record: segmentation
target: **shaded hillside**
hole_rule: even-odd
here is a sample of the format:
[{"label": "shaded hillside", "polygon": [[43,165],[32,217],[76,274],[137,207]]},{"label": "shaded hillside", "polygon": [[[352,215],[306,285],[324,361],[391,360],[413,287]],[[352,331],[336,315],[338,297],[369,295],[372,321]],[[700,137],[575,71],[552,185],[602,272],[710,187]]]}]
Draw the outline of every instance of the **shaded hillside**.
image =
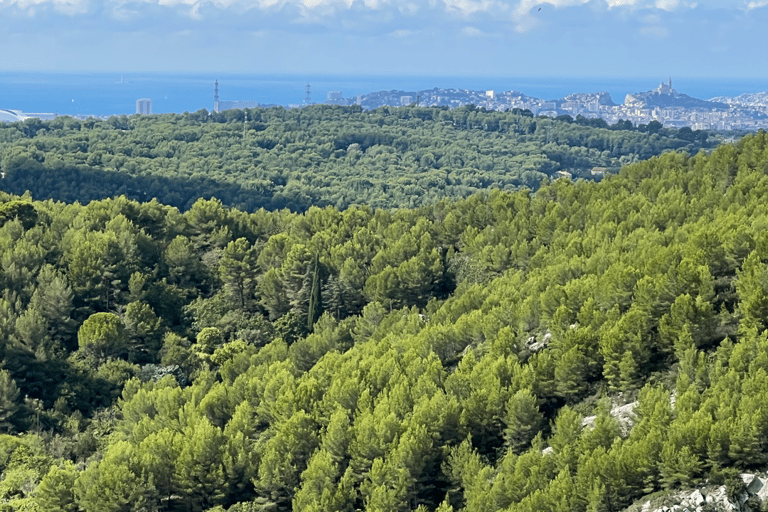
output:
[{"label": "shaded hillside", "polygon": [[304,211],[311,206],[333,205],[341,209],[360,203],[376,208],[417,207],[449,198],[462,198],[487,189],[515,190],[524,187],[536,189],[542,180],[556,177],[559,170],[569,172],[576,178],[593,179],[592,168],[616,170],[622,165],[641,160],[671,149],[686,149],[693,153],[706,144],[706,133],[695,138],[668,128],[644,133],[622,123],[611,128],[598,128],[547,118],[533,118],[529,112],[489,112],[468,107],[454,108],[383,108],[365,113],[358,107],[317,106],[293,110],[279,108],[236,110],[210,115],[206,111],[176,115],[114,117],[107,121],[79,121],[64,117],[45,122],[36,119],[14,124],[0,124],[0,189],[19,195],[29,190],[35,198],[85,201],[122,195],[141,201],[157,198],[160,202],[186,210],[199,198],[218,197],[225,205],[253,212],[259,209]]}]

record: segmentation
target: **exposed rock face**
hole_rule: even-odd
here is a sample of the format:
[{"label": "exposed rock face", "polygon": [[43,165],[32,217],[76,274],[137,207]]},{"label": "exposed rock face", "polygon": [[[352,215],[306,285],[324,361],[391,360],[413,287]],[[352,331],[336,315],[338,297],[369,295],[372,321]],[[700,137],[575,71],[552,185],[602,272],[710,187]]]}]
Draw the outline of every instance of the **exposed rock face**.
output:
[{"label": "exposed rock face", "polygon": [[[617,420],[623,436],[628,435],[632,428],[636,419],[636,416],[634,410],[639,403],[635,401],[624,405],[613,407],[609,414]],[[582,426],[586,428],[593,428],[597,416],[589,416],[582,419]]]},{"label": "exposed rock face", "polygon": [[579,93],[571,94],[559,101],[564,102],[576,102],[588,104],[597,102],[599,105],[610,106],[618,106],[612,99],[608,92],[600,92],[598,93]]},{"label": "exposed rock face", "polygon": [[755,498],[764,504],[768,498],[768,474],[742,474],[741,476],[748,491],[738,499],[738,503],[733,503],[728,500],[725,485],[717,486],[707,486],[700,489],[681,491],[663,498],[664,504],[653,503],[658,500],[644,498],[627,509],[627,511],[654,512],[703,512],[707,510],[726,511],[744,511],[751,510],[746,503],[751,498]]},{"label": "exposed rock face", "polygon": [[552,336],[548,330],[543,336],[541,340],[537,341],[536,337],[533,336],[528,338],[526,343],[528,348],[531,352],[537,352],[544,349],[548,347]]}]

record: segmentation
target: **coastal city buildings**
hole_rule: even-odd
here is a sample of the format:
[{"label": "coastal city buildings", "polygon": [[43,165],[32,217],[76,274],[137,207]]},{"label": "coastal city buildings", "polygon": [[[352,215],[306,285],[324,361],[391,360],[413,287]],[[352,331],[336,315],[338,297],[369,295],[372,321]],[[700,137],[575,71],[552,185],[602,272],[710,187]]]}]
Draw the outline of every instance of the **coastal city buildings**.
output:
[{"label": "coastal city buildings", "polygon": [[626,95],[623,104],[616,104],[608,92],[572,94],[560,99],[548,100],[526,96],[523,92],[476,91],[465,89],[434,89],[418,91],[382,91],[361,96],[356,103],[362,105],[364,109],[374,109],[385,105],[394,106],[408,105],[419,97],[418,105],[423,107],[438,106],[453,108],[470,104],[478,108],[503,111],[509,109],[529,110],[534,116],[544,115],[549,117],[568,116],[575,119],[579,116],[589,119],[601,118],[610,125],[622,120],[630,122],[636,126],[656,121],[667,127],[727,131],[768,129],[768,93],[745,94],[737,97],[721,97],[703,100],[679,93],[673,88],[671,79],[650,91]]},{"label": "coastal city buildings", "polygon": [[[453,88],[447,89],[436,88],[418,91],[391,90],[360,94],[345,99],[341,90],[327,92],[326,105],[358,105],[367,111],[384,106],[455,107],[469,105],[490,110],[526,110],[535,116],[603,119],[609,126],[626,120],[635,126],[644,125],[656,121],[669,128],[689,127],[693,130],[739,131],[754,131],[768,128],[768,92],[742,94],[735,97],[718,97],[705,100],[694,98],[678,92],[670,79],[651,91],[626,95],[622,104],[615,103],[608,92],[586,93],[575,93],[559,99],[546,99],[531,97],[519,91],[474,90]],[[213,112],[221,112],[232,109],[266,108],[274,105],[251,100],[220,100],[217,80],[214,85]],[[54,119],[58,114],[48,113],[30,113],[12,109],[0,109],[0,122],[22,121],[29,118]],[[151,99],[143,98],[136,101],[136,114],[149,114],[153,112]],[[304,104],[288,105],[288,108],[299,108],[313,104],[307,87],[307,98]],[[74,114],[74,118],[98,117],[106,120],[110,115],[93,116],[85,114]]]}]

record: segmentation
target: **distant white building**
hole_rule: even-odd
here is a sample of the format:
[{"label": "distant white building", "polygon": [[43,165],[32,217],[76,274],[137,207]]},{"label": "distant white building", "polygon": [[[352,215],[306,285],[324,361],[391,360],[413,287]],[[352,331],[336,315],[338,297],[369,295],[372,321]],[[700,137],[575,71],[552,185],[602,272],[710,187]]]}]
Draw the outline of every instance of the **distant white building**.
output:
[{"label": "distant white building", "polygon": [[677,92],[672,86],[672,80],[670,76],[668,84],[661,82],[659,86],[656,90],[659,94],[663,94],[676,96]]},{"label": "distant white building", "polygon": [[152,114],[152,100],[147,98],[145,98],[136,100],[136,114],[147,115]]},{"label": "distant white building", "polygon": [[340,101],[344,98],[343,97],[342,91],[329,91],[327,94],[327,100],[330,101]]},{"label": "distant white building", "polygon": [[12,122],[21,121],[27,118],[25,117],[21,111],[16,110],[12,110],[0,109],[0,122]]},{"label": "distant white building", "polygon": [[405,106],[409,105],[413,103],[413,97],[411,96],[401,96],[400,98],[400,102],[401,106]]},{"label": "distant white building", "polygon": [[19,110],[0,109],[0,122],[12,122],[23,121],[30,118],[35,118],[43,120],[51,120],[56,118],[58,114],[52,113],[26,113]]}]

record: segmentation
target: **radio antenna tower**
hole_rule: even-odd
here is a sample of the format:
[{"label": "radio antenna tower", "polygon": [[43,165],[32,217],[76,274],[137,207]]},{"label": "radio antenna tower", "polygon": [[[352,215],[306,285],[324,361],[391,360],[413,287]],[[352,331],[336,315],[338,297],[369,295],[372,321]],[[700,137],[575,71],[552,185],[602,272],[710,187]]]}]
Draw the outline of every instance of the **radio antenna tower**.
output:
[{"label": "radio antenna tower", "polygon": [[306,88],[306,93],[305,104],[310,105],[312,104],[311,93],[311,87],[309,83],[307,83]]},{"label": "radio antenna tower", "polygon": [[219,101],[218,86],[218,82],[216,79],[215,84],[214,105],[213,111],[218,113],[219,111]]}]

